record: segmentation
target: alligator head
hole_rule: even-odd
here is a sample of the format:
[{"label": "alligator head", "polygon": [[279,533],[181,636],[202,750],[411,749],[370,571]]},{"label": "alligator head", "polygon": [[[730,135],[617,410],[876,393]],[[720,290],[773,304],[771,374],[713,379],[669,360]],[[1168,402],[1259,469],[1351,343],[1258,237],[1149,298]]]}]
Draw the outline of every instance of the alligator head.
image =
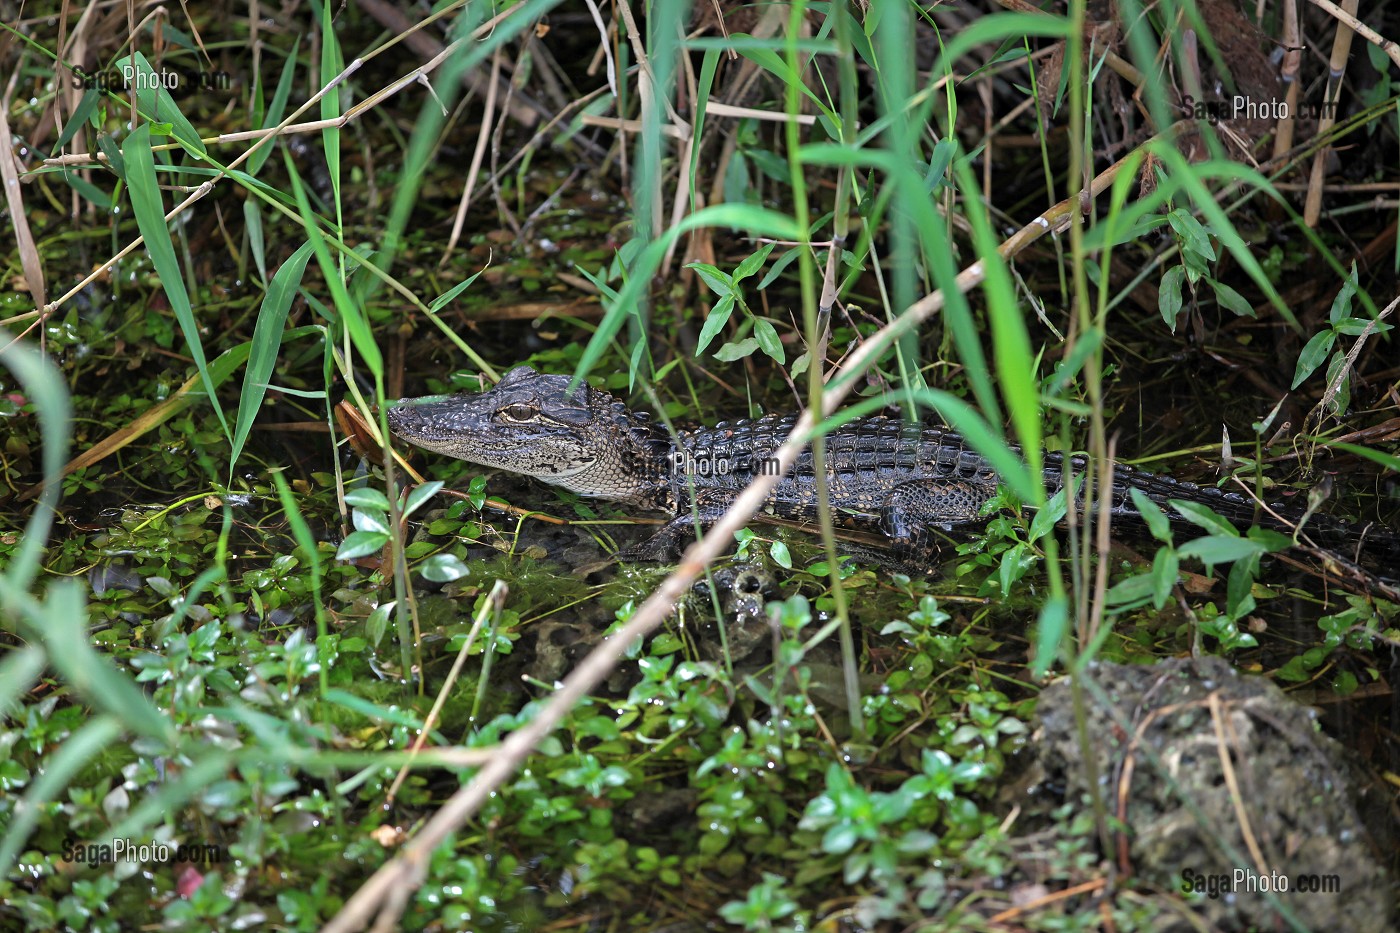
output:
[{"label": "alligator head", "polygon": [[633,413],[608,393],[582,384],[569,393],[570,376],[539,374],[526,365],[510,370],[495,387],[484,393],[402,400],[387,410],[388,423],[395,434],[419,447],[467,461],[534,477],[585,495],[656,507],[655,497],[663,492],[666,443],[641,414]]}]

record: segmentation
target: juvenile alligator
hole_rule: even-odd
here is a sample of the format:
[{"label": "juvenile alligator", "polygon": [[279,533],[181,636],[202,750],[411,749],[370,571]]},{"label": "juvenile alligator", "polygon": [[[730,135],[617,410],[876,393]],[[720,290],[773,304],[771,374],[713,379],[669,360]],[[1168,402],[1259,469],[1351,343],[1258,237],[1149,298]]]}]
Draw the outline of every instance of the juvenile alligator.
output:
[{"label": "juvenile alligator", "polygon": [[[694,536],[696,520],[703,526],[715,522],[756,475],[777,469],[773,454],[791,431],[797,416],[772,416],[680,430],[675,437],[606,392],[582,385],[570,396],[568,376],[540,374],[523,365],[512,370],[490,391],[438,399],[402,400],[387,411],[389,425],[398,436],[431,451],[533,477],[586,495],[668,513],[674,517],[652,538],[626,556],[650,561],[674,558]],[[825,438],[832,512],[843,527],[884,534],[897,555],[911,556],[932,551],[935,528],[947,531],[985,521],[981,508],[997,493],[998,476],[990,463],[954,432],[873,416],[844,425]],[[1130,490],[1138,489],[1172,516],[1169,499],[1205,504],[1231,522],[1247,525],[1255,520],[1255,503],[1248,497],[1119,465],[1114,469],[1111,513],[1116,516],[1137,516]],[[768,495],[763,511],[770,516],[807,523],[817,520],[817,489],[812,456],[807,450]],[[1044,454],[1044,481],[1051,496],[1063,486],[1064,463],[1060,453]],[[1356,539],[1360,533],[1342,522],[1315,515],[1307,528],[1330,531],[1329,539]],[[1300,513],[1287,506],[1274,508],[1283,521],[1264,513],[1259,519],[1265,526],[1289,530]],[[1069,458],[1074,475],[1083,475],[1084,457]]]}]

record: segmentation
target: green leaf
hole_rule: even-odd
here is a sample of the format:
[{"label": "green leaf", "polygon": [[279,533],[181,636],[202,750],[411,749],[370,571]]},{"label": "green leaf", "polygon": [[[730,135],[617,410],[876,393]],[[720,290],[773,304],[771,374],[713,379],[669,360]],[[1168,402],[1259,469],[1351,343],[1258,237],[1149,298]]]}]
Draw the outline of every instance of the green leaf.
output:
[{"label": "green leaf", "polygon": [[1344,450],[1369,460],[1393,471],[1400,472],[1400,456],[1345,442],[1336,441],[1323,444],[1329,448]]},{"label": "green leaf", "polygon": [[1336,339],[1336,332],[1330,328],[1313,336],[1304,347],[1296,364],[1295,373],[1291,388],[1295,389],[1313,373],[1321,365],[1330,352]]},{"label": "green leaf", "polygon": [[785,364],[785,353],[779,336],[771,322],[764,318],[754,318],[754,337],[762,350],[779,364]]},{"label": "green leaf", "polygon": [[385,512],[369,508],[359,508],[352,511],[352,523],[357,530],[388,535],[390,532],[387,515]]},{"label": "green leaf", "polygon": [[217,398],[204,351],[200,330],[180,269],[170,231],[165,219],[162,195],[156,178],[149,125],[143,124],[130,134],[122,145],[122,153],[127,166],[127,185],[138,227],[145,241],[146,249],[185,338],[187,349],[200,374],[215,413],[226,435],[231,437],[230,429]]},{"label": "green leaf", "polygon": [[1250,303],[1231,287],[1211,278],[1210,282],[1216,295],[1217,301],[1222,307],[1241,317],[1248,317],[1252,318],[1256,316]]},{"label": "green leaf", "polygon": [[734,295],[733,280],[730,276],[711,264],[700,262],[687,264],[687,268],[695,270],[697,274],[713,292],[722,298],[730,298]]},{"label": "green leaf", "polygon": [[1188,542],[1178,548],[1178,555],[1183,558],[1192,557],[1199,559],[1210,569],[1216,564],[1226,563],[1261,554],[1266,550],[1257,542],[1238,536],[1232,537],[1213,535]]},{"label": "green leaf", "polygon": [[348,535],[337,550],[336,558],[340,560],[352,560],[379,552],[389,540],[390,536],[386,533],[370,531],[356,531]]},{"label": "green leaf", "polygon": [[717,359],[724,362],[732,362],[752,355],[759,347],[758,339],[752,337],[741,340],[724,344],[713,356]]},{"label": "green leaf", "polygon": [[[272,101],[260,122],[261,128],[268,129],[281,122],[294,83],[297,64],[300,60],[298,55],[301,36],[297,35],[284,63]],[[269,140],[252,154],[248,162],[248,173],[255,176],[276,148],[275,141]]]},{"label": "green leaf", "polygon": [[1069,631],[1070,621],[1068,598],[1063,595],[1051,595],[1047,599],[1040,612],[1037,624],[1036,645],[1036,653],[1032,665],[1032,674],[1037,677],[1043,676],[1055,659],[1061,643]]},{"label": "green leaf", "polygon": [[137,51],[134,56],[120,58],[113,64],[117,71],[125,73],[129,67],[134,73],[130,83],[135,89],[137,106],[140,112],[153,122],[164,121],[161,134],[172,138],[191,155],[201,160],[206,159],[207,151],[198,131],[179,109],[175,101],[143,54]]},{"label": "green leaf", "polygon": [[793,247],[785,252],[771,267],[760,282],[758,287],[759,291],[767,289],[782,273],[791,263],[799,257],[801,247]]},{"label": "green leaf", "polygon": [[1127,609],[1143,605],[1154,595],[1156,580],[1152,574],[1139,574],[1123,580],[1109,588],[1105,594],[1106,605],[1118,609]]},{"label": "green leaf", "polygon": [[368,487],[359,487],[347,491],[344,497],[346,504],[356,508],[370,508],[386,512],[390,511],[390,504],[384,493],[380,490]]},{"label": "green leaf", "polygon": [[1239,537],[1239,532],[1234,526],[1204,505],[1198,503],[1175,499],[1170,499],[1169,503],[1185,518],[1192,523],[1214,534],[1224,537]]},{"label": "green leaf", "polygon": [[424,577],[430,581],[442,583],[451,582],[468,575],[469,567],[453,554],[437,554],[424,561],[421,566],[421,571]]},{"label": "green leaf", "polygon": [[386,633],[390,617],[394,610],[396,604],[393,600],[375,608],[366,619],[366,633],[372,645],[377,647]]},{"label": "green leaf", "polygon": [[736,269],[731,282],[735,284],[757,272],[763,265],[777,244],[769,243],[742,261]]},{"label": "green leaf", "polygon": [[291,303],[300,285],[312,248],[309,243],[303,245],[279,268],[268,287],[257,316],[233,434],[230,457],[230,472],[234,471],[251,428],[259,412],[275,367],[285,333],[285,324]]},{"label": "green leaf", "polygon": [[696,357],[700,356],[729,320],[735,306],[735,301],[731,293],[722,298],[714,307],[705,321],[697,342]]},{"label": "green leaf", "polygon": [[415,487],[408,494],[403,512],[405,518],[411,515],[440,491],[445,484],[441,481],[431,481]]},{"label": "green leaf", "polygon": [[34,405],[43,446],[41,460],[44,483],[38,502],[31,512],[14,549],[8,552],[7,563],[0,578],[18,593],[27,592],[39,569],[62,491],[61,480],[70,442],[71,402],[62,374],[49,358],[28,342],[8,338],[0,351],[0,362],[7,366]]},{"label": "green leaf", "polygon": [[1171,543],[1172,539],[1169,521],[1163,510],[1139,489],[1131,488],[1130,494],[1135,507],[1154,538],[1165,543]]},{"label": "green leaf", "polygon": [[793,565],[792,560],[788,546],[784,543],[780,541],[774,541],[770,546],[769,553],[773,560],[778,564],[785,569],[792,569]]},{"label": "green leaf", "polygon": [[1166,603],[1170,595],[1172,587],[1176,584],[1179,574],[1179,560],[1177,552],[1169,545],[1159,549],[1154,557],[1151,575],[1152,584],[1152,596],[1154,608],[1161,609]]},{"label": "green leaf", "polygon": [[840,855],[849,852],[854,846],[858,839],[855,828],[849,822],[841,822],[829,828],[822,838],[821,849],[828,854]]},{"label": "green leaf", "polygon": [[433,312],[438,311],[452,301],[460,294],[473,284],[476,279],[486,270],[483,268],[456,285],[433,301],[429,306],[429,310]]},{"label": "green leaf", "polygon": [[1345,317],[1350,317],[1351,301],[1357,290],[1357,266],[1354,260],[1349,273],[1343,283],[1329,310],[1329,322],[1335,324]]},{"label": "green leaf", "polygon": [[1207,232],[1203,225],[1185,208],[1177,208],[1169,213],[1167,220],[1177,235],[1183,250],[1194,253],[1198,257],[1208,262],[1213,262],[1216,257]]},{"label": "green leaf", "polygon": [[[627,281],[615,300],[607,302],[607,311],[590,339],[576,370],[575,379],[582,379],[611,348],[612,342],[624,324],[631,320],[637,320],[637,310],[644,300],[653,275],[658,268],[670,247],[691,230],[705,226],[742,228],[750,235],[795,240],[802,235],[791,217],[758,207],[744,204],[720,204],[703,208],[691,214],[643,248],[629,271]],[[485,46],[485,41],[472,49]]]},{"label": "green leaf", "polygon": [[[1043,537],[1051,531],[1057,522],[1063,519],[1067,515],[1068,487],[1063,487],[1050,498],[1045,507],[1038,510],[1031,523],[1027,537],[1028,542],[1033,543]],[[1076,475],[1073,480],[1077,487],[1082,483],[1082,476]]]},{"label": "green leaf", "polygon": [[1178,317],[1181,311],[1183,302],[1182,293],[1182,287],[1186,271],[1184,266],[1178,265],[1168,270],[1164,275],[1159,286],[1159,312],[1174,334]]},{"label": "green leaf", "polygon": [[1238,619],[1255,610],[1256,604],[1251,591],[1258,562],[1257,556],[1252,560],[1238,560],[1232,565],[1227,581],[1227,613],[1231,619]]}]

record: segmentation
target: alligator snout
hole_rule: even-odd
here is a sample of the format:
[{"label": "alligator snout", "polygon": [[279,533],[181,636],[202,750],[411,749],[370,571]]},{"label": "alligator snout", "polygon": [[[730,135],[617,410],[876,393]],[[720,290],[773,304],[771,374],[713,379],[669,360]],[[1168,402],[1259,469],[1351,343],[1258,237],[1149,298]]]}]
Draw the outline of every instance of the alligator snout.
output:
[{"label": "alligator snout", "polygon": [[417,406],[400,403],[389,407],[385,413],[390,428],[396,433],[404,431],[410,431],[416,427],[422,427],[425,423],[422,413],[417,410]]}]

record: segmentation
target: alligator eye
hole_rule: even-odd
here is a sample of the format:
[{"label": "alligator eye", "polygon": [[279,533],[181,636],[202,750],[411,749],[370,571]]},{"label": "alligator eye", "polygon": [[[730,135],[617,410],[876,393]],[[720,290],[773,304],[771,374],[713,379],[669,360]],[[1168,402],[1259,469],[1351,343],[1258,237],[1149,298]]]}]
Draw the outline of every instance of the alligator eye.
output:
[{"label": "alligator eye", "polygon": [[498,415],[502,416],[506,421],[523,422],[535,420],[538,414],[537,410],[527,404],[513,404],[498,411]]}]

